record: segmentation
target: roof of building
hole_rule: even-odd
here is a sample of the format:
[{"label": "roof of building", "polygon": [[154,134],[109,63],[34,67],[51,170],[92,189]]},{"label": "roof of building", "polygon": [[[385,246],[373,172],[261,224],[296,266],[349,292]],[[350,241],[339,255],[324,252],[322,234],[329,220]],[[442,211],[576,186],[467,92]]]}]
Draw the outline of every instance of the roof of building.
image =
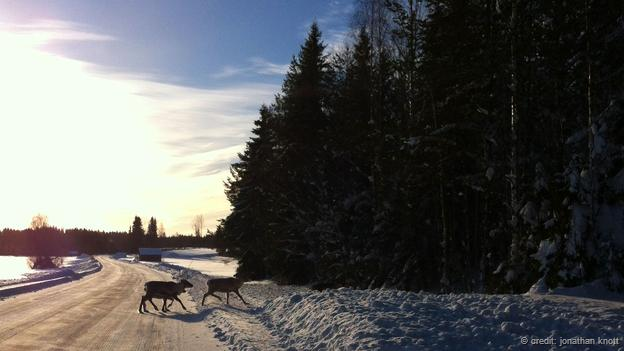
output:
[{"label": "roof of building", "polygon": [[139,248],[139,254],[142,255],[156,255],[160,256],[162,253],[162,252],[161,248]]}]

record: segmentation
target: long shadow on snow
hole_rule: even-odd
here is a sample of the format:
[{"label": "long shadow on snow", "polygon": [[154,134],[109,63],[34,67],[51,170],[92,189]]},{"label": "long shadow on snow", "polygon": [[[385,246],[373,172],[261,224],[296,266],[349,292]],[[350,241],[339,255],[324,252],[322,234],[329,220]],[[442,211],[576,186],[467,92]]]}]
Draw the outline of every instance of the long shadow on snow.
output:
[{"label": "long shadow on snow", "polygon": [[179,320],[188,323],[195,323],[203,321],[212,311],[212,309],[204,309],[204,310],[197,312],[199,313],[184,312],[172,314],[167,314],[160,312],[160,317]]},{"label": "long shadow on snow", "polygon": [[203,308],[199,312],[195,313],[189,312],[174,312],[174,314],[167,314],[160,311],[157,313],[149,311],[146,312],[163,318],[167,318],[174,319],[189,323],[196,323],[205,320],[208,315],[212,313],[216,310],[224,310],[222,311],[234,310],[250,314],[258,314],[258,308],[242,308],[234,306],[226,306],[224,307],[219,306]]}]

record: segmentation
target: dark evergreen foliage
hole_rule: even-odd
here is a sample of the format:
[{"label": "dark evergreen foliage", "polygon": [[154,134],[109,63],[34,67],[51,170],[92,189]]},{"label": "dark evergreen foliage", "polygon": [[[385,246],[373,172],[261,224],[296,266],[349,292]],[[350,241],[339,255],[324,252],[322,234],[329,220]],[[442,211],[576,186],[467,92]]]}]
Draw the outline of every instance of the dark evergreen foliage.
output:
[{"label": "dark evergreen foliage", "polygon": [[131,229],[130,235],[132,242],[132,252],[138,252],[138,248],[142,246],[143,244],[145,232],[142,222],[141,218],[139,216],[135,216]]},{"label": "dark evergreen foliage", "polygon": [[[54,227],[21,230],[5,229],[0,232],[0,255],[31,256],[66,256],[71,251],[88,254],[112,254],[118,252],[132,252],[134,248],[134,242],[131,236],[125,232],[106,232],[83,229],[61,229]],[[189,235],[158,237],[152,246],[166,248],[195,247],[217,247],[211,235],[199,238]]]},{"label": "dark evergreen foliage", "polygon": [[156,242],[157,234],[157,222],[155,218],[151,216],[148,226],[148,231],[147,229],[146,237],[147,245],[152,245]]},{"label": "dark evergreen foliage", "polygon": [[541,277],[550,287],[603,279],[615,289],[624,285],[624,153],[624,3],[599,0],[568,1],[561,3],[483,0],[389,1],[359,0],[353,46],[328,57],[318,26],[314,24],[298,56],[294,58],[280,94],[272,106],[263,106],[252,136],[225,186],[233,211],[216,230],[215,239],[223,251],[240,259],[239,275],[255,278],[270,277],[289,283],[315,283],[317,287],[350,286],[359,288],[390,286],[409,290],[523,292]]}]

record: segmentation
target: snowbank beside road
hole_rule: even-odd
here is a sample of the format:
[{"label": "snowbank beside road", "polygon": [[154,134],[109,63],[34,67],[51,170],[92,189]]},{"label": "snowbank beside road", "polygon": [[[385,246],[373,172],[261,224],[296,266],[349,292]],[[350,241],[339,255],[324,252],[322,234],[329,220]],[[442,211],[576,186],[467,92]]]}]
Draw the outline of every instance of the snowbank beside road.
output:
[{"label": "snowbank beside road", "polygon": [[[458,294],[440,295],[400,291],[387,289],[375,290],[331,289],[319,292],[296,286],[279,286],[270,281],[246,282],[241,289],[241,294],[250,305],[245,305],[232,293],[230,297],[230,305],[211,296],[206,299],[206,306],[201,306],[202,298],[207,289],[206,280],[221,275],[207,270],[206,274],[180,267],[205,268],[221,261],[218,256],[206,253],[194,255],[187,250],[176,250],[177,265],[166,263],[146,263],[152,267],[169,272],[176,279],[188,279],[194,286],[189,292],[198,307],[197,319],[203,321],[220,341],[227,343],[232,350],[499,350],[553,349],[578,350],[580,342],[594,342],[607,341],[618,345],[591,345],[590,350],[613,350],[624,349],[624,322],[621,318],[624,304],[617,302],[593,300],[557,295],[504,295]],[[560,347],[559,342],[569,343]],[[552,346],[543,346],[550,341]],[[207,264],[203,260],[214,261]]]},{"label": "snowbank beside road", "polygon": [[590,283],[574,287],[558,287],[554,289],[548,289],[543,278],[535,283],[526,294],[534,296],[544,295],[545,296],[557,295],[575,297],[613,301],[624,302],[624,294],[617,293],[609,290],[603,280],[596,280]]},{"label": "snowbank beside road", "polygon": [[[170,273],[175,280],[188,279],[194,287],[187,291],[195,302],[198,310],[198,319],[203,321],[212,331],[216,338],[229,345],[231,350],[281,350],[278,337],[274,335],[263,325],[261,317],[265,303],[280,296],[308,291],[306,287],[286,286],[279,286],[273,282],[267,281],[246,282],[239,292],[250,305],[244,305],[235,294],[230,294],[230,305],[225,305],[225,296],[221,293],[215,294],[223,296],[223,302],[212,296],[206,298],[206,306],[201,306],[202,299],[207,290],[207,281],[212,278],[227,276],[233,276],[236,270],[237,262],[231,258],[219,256],[211,249],[182,249],[163,251],[163,262],[158,263],[150,262],[139,262],[152,268]],[[113,258],[123,261],[134,263],[133,256],[118,255]],[[172,309],[174,314],[179,311],[174,303]]]},{"label": "snowbank beside road", "polygon": [[82,255],[75,257],[64,257],[64,262],[62,267],[58,269],[47,270],[39,272],[22,279],[11,281],[4,281],[0,288],[0,297],[6,297],[22,293],[34,291],[78,279],[85,275],[99,271],[101,269],[101,265],[96,259],[89,255]]},{"label": "snowbank beside road", "polygon": [[92,273],[97,270],[101,269],[101,265],[94,257],[90,255],[83,254],[79,256],[67,257],[64,258],[64,262],[62,268],[67,269],[72,271],[76,274],[82,276]]},{"label": "snowbank beside road", "polygon": [[[389,290],[357,290],[343,289],[310,292],[279,297],[264,306],[262,316],[263,323],[278,336],[282,347],[295,350],[303,349],[312,350],[334,349],[347,350],[502,350],[524,350],[528,348],[523,342],[531,343],[551,337],[559,350],[577,350],[579,345],[564,345],[559,348],[559,341],[580,338],[584,340],[615,340],[620,347],[624,347],[624,322],[621,317],[622,306],[601,310],[581,311],[575,303],[556,302],[517,295],[482,295],[476,294],[438,295]],[[595,345],[592,350],[614,350],[613,345]]]}]

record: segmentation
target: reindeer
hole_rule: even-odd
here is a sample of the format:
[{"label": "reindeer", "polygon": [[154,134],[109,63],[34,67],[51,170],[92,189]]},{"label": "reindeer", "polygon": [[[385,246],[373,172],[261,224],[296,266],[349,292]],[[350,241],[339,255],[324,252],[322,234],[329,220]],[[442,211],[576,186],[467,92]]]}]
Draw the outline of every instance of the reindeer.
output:
[{"label": "reindeer", "polygon": [[244,283],[241,279],[235,278],[215,278],[207,281],[208,291],[203,297],[202,302],[203,307],[205,300],[208,295],[212,295],[222,301],[222,298],[214,294],[216,292],[225,292],[227,298],[226,303],[229,304],[229,293],[232,292],[236,293],[243,303],[248,304],[239,293],[239,289]]},{"label": "reindeer", "polygon": [[170,307],[174,300],[178,301],[184,310],[186,310],[186,308],[178,297],[179,294],[184,293],[186,289],[194,286],[188,281],[183,278],[180,282],[150,281],[144,284],[145,295],[141,299],[141,300],[138,312],[140,313],[147,312],[145,301],[149,301],[158,312],[157,306],[153,303],[152,298],[163,298],[163,305],[162,309],[164,313],[168,311],[166,304],[168,299],[172,300],[169,306]]}]

